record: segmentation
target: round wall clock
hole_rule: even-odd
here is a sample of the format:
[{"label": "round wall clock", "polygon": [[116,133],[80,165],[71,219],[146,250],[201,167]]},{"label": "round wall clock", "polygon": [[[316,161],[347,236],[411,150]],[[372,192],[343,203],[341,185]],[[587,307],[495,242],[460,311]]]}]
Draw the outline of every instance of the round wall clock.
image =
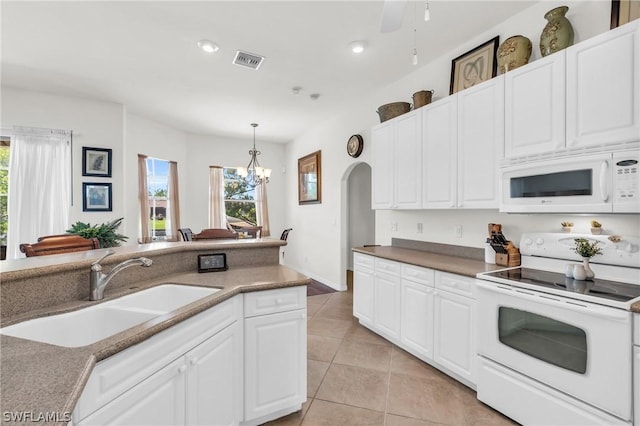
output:
[{"label": "round wall clock", "polygon": [[357,134],[352,136],[348,139],[347,146],[347,152],[351,157],[355,158],[359,156],[362,152],[363,148],[363,139],[361,135]]}]

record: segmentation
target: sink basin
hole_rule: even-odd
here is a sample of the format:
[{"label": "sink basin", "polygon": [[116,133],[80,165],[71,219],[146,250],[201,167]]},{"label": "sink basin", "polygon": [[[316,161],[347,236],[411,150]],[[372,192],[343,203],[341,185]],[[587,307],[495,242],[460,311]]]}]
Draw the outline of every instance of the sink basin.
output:
[{"label": "sink basin", "polygon": [[219,289],[213,288],[198,287],[175,284],[164,284],[107,302],[112,306],[120,308],[132,308],[144,310],[155,311],[162,313],[166,313],[172,311],[190,303],[219,291]]},{"label": "sink basin", "polygon": [[145,290],[94,306],[72,312],[30,320],[0,329],[0,334],[66,347],[76,347],[85,346],[106,338],[156,317],[176,309],[219,291],[219,289],[188,286],[173,284],[165,284]]}]

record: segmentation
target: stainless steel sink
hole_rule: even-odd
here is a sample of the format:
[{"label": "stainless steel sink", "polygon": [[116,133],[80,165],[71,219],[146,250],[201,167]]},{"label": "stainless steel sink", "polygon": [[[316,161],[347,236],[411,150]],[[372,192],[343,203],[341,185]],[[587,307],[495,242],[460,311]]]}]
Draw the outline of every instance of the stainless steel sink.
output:
[{"label": "stainless steel sink", "polygon": [[0,334],[66,347],[76,347],[85,346],[106,338],[140,324],[158,316],[167,313],[219,291],[220,289],[188,286],[175,284],[164,284],[110,301],[73,312],[30,320],[0,329]]}]

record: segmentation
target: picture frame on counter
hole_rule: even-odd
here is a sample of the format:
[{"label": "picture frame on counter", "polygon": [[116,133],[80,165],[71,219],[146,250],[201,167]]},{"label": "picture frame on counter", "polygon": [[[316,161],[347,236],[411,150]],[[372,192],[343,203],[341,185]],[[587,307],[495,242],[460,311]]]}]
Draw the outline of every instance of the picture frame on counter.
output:
[{"label": "picture frame on counter", "polygon": [[317,203],[321,203],[321,150],[315,152],[298,159],[298,193],[299,205]]},{"label": "picture frame on counter", "polygon": [[497,51],[499,43],[499,36],[497,36],[463,54],[452,60],[450,88],[450,95],[483,82],[489,80],[497,75]]},{"label": "picture frame on counter", "polygon": [[613,29],[619,26],[640,18],[640,0],[611,0],[611,16],[610,29]]},{"label": "picture frame on counter", "polygon": [[82,147],[82,154],[83,161],[82,170],[82,176],[107,177],[112,177],[112,150],[110,149],[87,147]]},{"label": "picture frame on counter", "polygon": [[108,212],[112,211],[112,183],[87,182],[83,182],[83,211],[86,212],[99,211],[104,212]]}]

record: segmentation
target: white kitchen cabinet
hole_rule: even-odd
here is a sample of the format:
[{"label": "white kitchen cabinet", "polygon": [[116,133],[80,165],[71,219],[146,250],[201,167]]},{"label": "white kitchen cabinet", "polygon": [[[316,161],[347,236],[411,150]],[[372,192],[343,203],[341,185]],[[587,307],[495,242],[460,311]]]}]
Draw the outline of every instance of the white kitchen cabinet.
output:
[{"label": "white kitchen cabinet", "polygon": [[372,204],[374,209],[421,209],[422,188],[421,172],[422,166],[421,161],[422,157],[421,124],[422,117],[419,111],[412,111],[375,126],[372,130],[372,155],[373,159],[372,176]]},{"label": "white kitchen cabinet", "polygon": [[186,411],[187,425],[203,425],[207,424],[226,425],[238,424],[243,415],[243,398],[242,323],[237,321],[195,348],[186,355],[187,374],[186,391],[187,410]]},{"label": "white kitchen cabinet", "polygon": [[355,317],[359,319],[360,323],[364,325],[373,326],[374,310],[374,277],[373,273],[374,265],[374,261],[373,257],[357,253],[354,253],[353,290],[353,312]]},{"label": "white kitchen cabinet", "polygon": [[504,148],[504,74],[457,93],[458,101],[458,180],[457,207],[478,209],[491,208],[498,208],[499,204],[498,189],[498,178],[499,160],[502,156]]},{"label": "white kitchen cabinet", "polygon": [[375,261],[374,284],[374,326],[376,330],[385,336],[393,340],[399,340],[400,336],[400,264],[396,262],[384,259],[376,258]]},{"label": "white kitchen cabinet", "polygon": [[401,291],[401,333],[400,342],[413,353],[422,358],[433,359],[433,331],[434,309],[434,285],[433,280],[434,274],[433,270],[402,264]]},{"label": "white kitchen cabinet", "polygon": [[640,425],[640,313],[634,313],[634,337],[633,372],[634,376],[633,381],[634,391],[633,389],[634,401],[634,414],[633,425]]},{"label": "white kitchen cabinet", "polygon": [[392,119],[375,126],[372,130],[372,141],[371,145],[372,153],[372,209],[392,209],[394,200],[393,196],[394,184],[394,159],[393,154],[394,128]]},{"label": "white kitchen cabinet", "polygon": [[74,424],[80,426],[99,425],[144,426],[175,425],[184,424],[186,411],[185,386],[186,382],[185,378],[187,367],[184,357],[180,357],[120,396],[94,413]]},{"label": "white kitchen cabinet", "polygon": [[527,65],[505,73],[505,157],[510,158],[538,154],[560,150],[565,148],[565,51],[563,50],[535,61]]},{"label": "white kitchen cabinet", "polygon": [[457,96],[450,96],[432,104],[422,107],[422,119],[423,123],[422,140],[422,209],[450,209],[456,207],[457,197]]},{"label": "white kitchen cabinet", "polygon": [[640,140],[640,21],[634,21],[577,44],[566,49],[567,61],[567,123],[566,142],[567,148],[578,148],[627,142]]},{"label": "white kitchen cabinet", "polygon": [[472,384],[476,384],[476,373],[477,349],[475,323],[475,301],[472,297],[474,293],[474,280],[470,278],[436,271],[434,299],[435,310],[434,325],[434,361]]},{"label": "white kitchen cabinet", "polygon": [[302,286],[261,292],[257,294],[249,293],[245,295],[245,316],[252,315],[244,320],[245,380],[244,387],[245,391],[244,424],[260,424],[300,409],[302,404],[306,401],[306,359],[307,326],[306,313],[306,288]]}]

